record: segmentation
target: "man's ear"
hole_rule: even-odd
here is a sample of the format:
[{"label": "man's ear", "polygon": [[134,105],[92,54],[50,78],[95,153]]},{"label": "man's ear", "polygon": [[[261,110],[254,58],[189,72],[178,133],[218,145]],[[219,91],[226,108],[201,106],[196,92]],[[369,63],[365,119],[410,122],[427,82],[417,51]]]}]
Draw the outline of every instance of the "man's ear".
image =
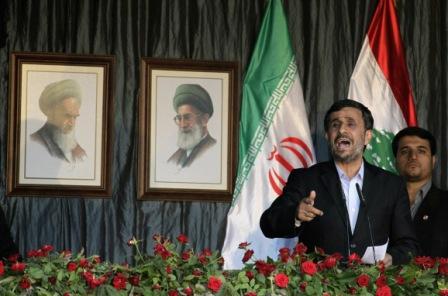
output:
[{"label": "man's ear", "polygon": [[432,167],[434,170],[437,160],[437,159],[436,155],[433,155],[432,158]]},{"label": "man's ear", "polygon": [[366,130],[365,135],[365,141],[364,145],[367,145],[370,141],[373,135],[372,134],[372,130]]},{"label": "man's ear", "polygon": [[202,113],[201,119],[202,125],[205,126],[206,126],[209,120],[210,116],[208,113],[204,113],[203,115]]}]

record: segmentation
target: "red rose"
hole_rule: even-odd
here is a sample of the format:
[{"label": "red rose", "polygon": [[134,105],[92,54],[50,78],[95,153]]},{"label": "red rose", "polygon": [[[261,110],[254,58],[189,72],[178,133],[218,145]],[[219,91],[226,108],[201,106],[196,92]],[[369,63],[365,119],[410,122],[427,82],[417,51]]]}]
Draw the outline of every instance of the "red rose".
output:
[{"label": "red rose", "polygon": [[202,271],[198,269],[194,269],[192,272],[193,275],[198,277],[202,275],[204,273]]},{"label": "red rose", "polygon": [[357,291],[358,290],[354,287],[349,287],[348,290],[348,294],[351,295],[356,295]]},{"label": "red rose", "polygon": [[190,259],[191,255],[191,251],[189,249],[188,251],[184,251],[181,255],[183,261],[188,261]]},{"label": "red rose", "polygon": [[172,272],[172,268],[170,266],[166,266],[166,268],[165,269],[168,274],[171,274]]},{"label": "red rose", "polygon": [[283,273],[278,273],[274,278],[275,283],[278,287],[282,288],[286,288],[289,282],[289,279],[287,275]]},{"label": "red rose", "polygon": [[18,260],[20,256],[19,254],[11,254],[13,255],[9,255],[7,259],[8,259],[9,262],[14,262],[18,261]]},{"label": "red rose", "polygon": [[53,251],[54,247],[50,245],[45,245],[41,247],[41,250],[45,252],[49,252]]},{"label": "red rose", "polygon": [[186,235],[182,234],[180,234],[177,238],[177,239],[179,242],[179,243],[183,244],[187,244],[188,242],[188,237]]},{"label": "red rose", "polygon": [[435,259],[428,256],[420,256],[414,258],[415,263],[420,266],[424,269],[428,269],[433,267],[435,264]]},{"label": "red rose", "polygon": [[441,275],[447,276],[448,274],[448,264],[446,263],[440,263],[438,267],[438,273]]},{"label": "red rose", "polygon": [[448,289],[440,289],[439,292],[439,296],[448,296]]},{"label": "red rose", "polygon": [[165,246],[162,244],[159,243],[154,246],[154,253],[162,257],[163,260],[165,260],[169,257],[171,256],[171,252],[167,250]]},{"label": "red rose", "polygon": [[222,281],[218,277],[210,276],[209,280],[208,281],[207,287],[215,293],[219,291],[222,285]]},{"label": "red rose", "polygon": [[4,269],[4,265],[3,261],[0,261],[0,276],[3,276],[5,272]]},{"label": "red rose", "polygon": [[250,291],[248,292],[247,292],[243,295],[246,296],[257,296],[256,292]]},{"label": "red rose", "polygon": [[307,247],[303,243],[300,243],[296,244],[296,245],[294,249],[294,253],[301,255],[302,255],[307,251]]},{"label": "red rose", "polygon": [[79,261],[79,266],[81,266],[83,268],[87,267],[89,264],[88,260],[85,258],[81,258]]},{"label": "red rose", "polygon": [[178,296],[179,294],[177,290],[172,290],[168,291],[168,296]]},{"label": "red rose", "polygon": [[242,262],[245,263],[250,260],[250,259],[254,253],[254,251],[252,250],[246,250],[246,251],[243,257]]},{"label": "red rose", "polygon": [[72,295],[68,292],[66,292],[62,295],[65,296],[70,296]]},{"label": "red rose", "polygon": [[126,278],[123,274],[119,273],[117,273],[114,277],[112,281],[112,283],[115,289],[117,290],[121,290],[126,288]]},{"label": "red rose", "polygon": [[361,263],[361,258],[358,254],[354,253],[351,253],[348,258],[349,262],[349,264],[360,263]]},{"label": "red rose", "polygon": [[336,257],[332,256],[329,256],[325,258],[324,263],[325,267],[328,269],[332,268],[336,266],[338,261]]},{"label": "red rose", "polygon": [[23,272],[25,270],[26,266],[26,264],[21,262],[17,262],[11,265],[11,270],[17,272]]},{"label": "red rose", "polygon": [[101,258],[98,256],[94,256],[92,259],[92,263],[94,264],[98,264],[101,263]]},{"label": "red rose", "polygon": [[305,292],[307,286],[307,282],[302,282],[299,286],[302,291]]},{"label": "red rose", "polygon": [[317,266],[313,261],[307,260],[308,261],[304,261],[301,265],[301,271],[306,274],[310,275],[314,275],[317,271]]},{"label": "red rose", "polygon": [[77,264],[74,262],[69,262],[67,265],[67,270],[70,272],[76,271],[77,267]]},{"label": "red rose", "polygon": [[188,287],[187,287],[183,289],[183,293],[188,296],[189,296],[193,295],[193,291],[192,288]]},{"label": "red rose", "polygon": [[392,296],[392,293],[390,287],[386,285],[386,286],[379,287],[377,290],[375,295],[378,296]]},{"label": "red rose", "polygon": [[30,258],[37,257],[37,251],[35,250],[29,250],[27,253],[27,257]]},{"label": "red rose", "polygon": [[252,271],[246,271],[246,277],[250,280],[252,280],[254,277],[254,275]]},{"label": "red rose", "polygon": [[53,285],[55,285],[57,282],[57,278],[53,276],[52,276],[48,278],[48,282],[52,284]]},{"label": "red rose", "polygon": [[398,275],[395,277],[395,282],[399,285],[403,285],[405,284],[405,280],[402,276]]},{"label": "red rose", "polygon": [[370,277],[369,276],[365,274],[362,274],[358,276],[356,282],[357,280],[357,284],[361,287],[366,287],[368,286],[370,281]]},{"label": "red rose", "polygon": [[31,283],[28,278],[24,277],[23,277],[20,282],[19,285],[22,289],[27,289],[31,287]]},{"label": "red rose", "polygon": [[140,280],[140,278],[136,275],[132,276],[131,275],[128,279],[129,283],[134,286],[139,286]]},{"label": "red rose", "polygon": [[385,275],[380,275],[376,280],[376,282],[375,282],[377,286],[378,287],[382,287],[387,285],[387,280]]},{"label": "red rose", "polygon": [[265,276],[269,276],[275,269],[275,265],[273,264],[269,264],[261,260],[257,260],[255,263],[255,267],[257,271]]},{"label": "red rose", "polygon": [[238,248],[241,249],[245,249],[251,244],[247,242],[243,242],[241,243],[240,243]]}]

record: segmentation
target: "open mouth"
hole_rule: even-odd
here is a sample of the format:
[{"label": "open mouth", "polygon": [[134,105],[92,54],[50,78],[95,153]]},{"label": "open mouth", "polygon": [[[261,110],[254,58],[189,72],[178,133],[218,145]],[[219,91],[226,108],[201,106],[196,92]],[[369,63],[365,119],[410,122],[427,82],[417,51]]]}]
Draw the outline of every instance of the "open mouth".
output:
[{"label": "open mouth", "polygon": [[346,138],[340,138],[336,139],[335,143],[338,150],[344,150],[349,148],[351,144],[351,143],[350,139]]}]

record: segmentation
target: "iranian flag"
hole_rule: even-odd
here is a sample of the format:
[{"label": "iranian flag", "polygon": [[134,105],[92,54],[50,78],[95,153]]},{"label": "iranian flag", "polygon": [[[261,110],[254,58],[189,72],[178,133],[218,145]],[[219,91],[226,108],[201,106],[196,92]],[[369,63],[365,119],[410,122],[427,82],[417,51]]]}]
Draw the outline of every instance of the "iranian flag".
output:
[{"label": "iranian flag", "polygon": [[244,251],[237,248],[242,241],[251,243],[249,248],[254,251],[254,258],[264,260],[268,257],[277,258],[279,249],[285,246],[292,247],[297,240],[271,239],[264,237],[258,224],[262,213],[281,193],[292,168],[309,167],[315,160],[301,85],[287,27],[287,22],[280,0],[271,0],[268,4],[253,54],[244,80],[240,128],[239,162],[237,178],[231,207],[228,214],[226,236],[222,251],[225,262],[224,269],[241,269]]},{"label": "iranian flag", "polygon": [[398,131],[407,126],[417,126],[417,121],[413,95],[406,62],[404,49],[401,38],[393,0],[379,0],[365,39],[351,79],[348,97],[362,103],[370,109],[374,118],[374,124],[373,137],[364,154],[367,161],[389,171],[396,172],[391,145],[392,139]]}]

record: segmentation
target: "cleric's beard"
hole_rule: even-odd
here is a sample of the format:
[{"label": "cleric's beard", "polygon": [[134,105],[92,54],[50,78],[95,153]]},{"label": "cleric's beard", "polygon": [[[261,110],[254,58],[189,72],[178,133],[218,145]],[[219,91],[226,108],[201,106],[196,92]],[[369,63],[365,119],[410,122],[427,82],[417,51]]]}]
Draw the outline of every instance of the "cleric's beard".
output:
[{"label": "cleric's beard", "polygon": [[187,131],[182,131],[180,128],[178,131],[178,136],[177,143],[178,147],[185,150],[189,150],[194,148],[201,141],[202,137],[202,131],[200,125],[196,124],[195,123],[191,129]]},{"label": "cleric's beard", "polygon": [[64,133],[59,129],[55,129],[53,134],[53,138],[56,143],[58,146],[62,151],[67,159],[70,161],[72,160],[72,154],[71,156],[72,151],[78,144],[76,140],[75,131],[73,128],[69,133]]}]

